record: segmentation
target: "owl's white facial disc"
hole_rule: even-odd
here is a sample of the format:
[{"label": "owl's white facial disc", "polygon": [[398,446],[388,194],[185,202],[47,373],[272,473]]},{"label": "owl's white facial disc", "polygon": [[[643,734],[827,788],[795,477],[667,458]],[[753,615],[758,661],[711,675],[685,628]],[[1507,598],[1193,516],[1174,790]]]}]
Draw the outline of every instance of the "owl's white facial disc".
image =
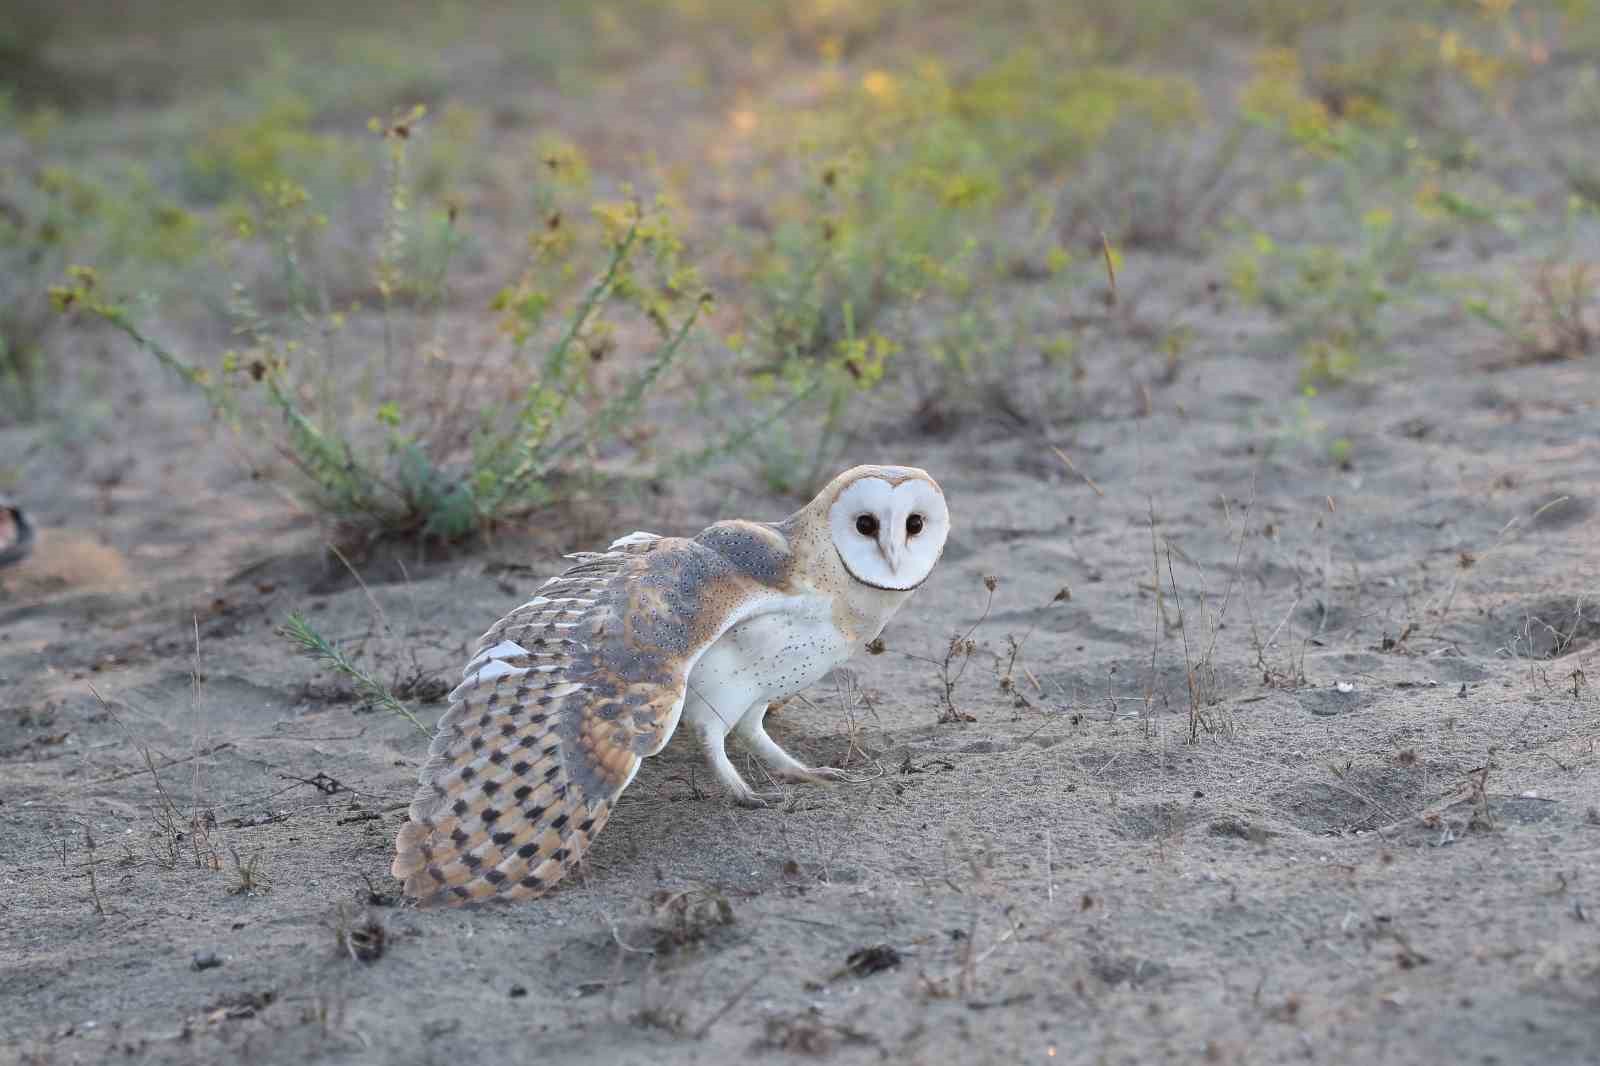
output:
[{"label": "owl's white facial disc", "polygon": [[860,583],[884,590],[909,591],[925,581],[940,557],[949,529],[949,516],[944,496],[936,485],[922,476],[894,483],[879,477],[861,477],[847,486],[829,509],[829,524],[833,542],[849,574]]}]

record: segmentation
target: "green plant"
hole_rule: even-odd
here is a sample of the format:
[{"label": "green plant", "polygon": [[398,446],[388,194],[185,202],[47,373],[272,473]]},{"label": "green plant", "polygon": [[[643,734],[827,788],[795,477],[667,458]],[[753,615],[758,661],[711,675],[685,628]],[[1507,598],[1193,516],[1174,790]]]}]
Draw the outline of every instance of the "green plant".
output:
[{"label": "green plant", "polygon": [[[288,180],[267,180],[252,214],[233,223],[246,246],[266,245],[277,267],[261,298],[236,283],[231,309],[238,344],[204,367],[177,356],[140,326],[125,305],[105,297],[95,271],[79,268],[52,295],[59,309],[85,311],[116,327],[200,392],[247,446],[268,443],[295,472],[286,483],[313,509],[351,533],[415,535],[450,540],[552,500],[573,487],[597,448],[610,447],[680,352],[706,300],[663,208],[644,209],[636,200],[600,205],[582,240],[565,235],[579,224],[549,215],[534,238],[528,268],[493,301],[500,318],[497,339],[478,348],[448,334],[442,320],[459,233],[459,209],[450,203],[422,212],[414,203],[409,154],[424,116],[420,108],[375,126],[386,146],[386,205],[365,289],[343,278],[343,290],[356,298],[335,299],[336,286],[306,270],[326,221],[303,188]],[[643,347],[649,334],[654,345],[633,367],[610,372],[624,337]],[[593,252],[604,256],[604,268],[586,286],[571,288],[577,259]],[[643,322],[626,334],[612,315],[630,312]]]},{"label": "green plant", "polygon": [[919,375],[932,368],[940,381],[937,404],[948,407],[987,402],[988,392],[1010,377],[1011,354],[1020,346],[995,328],[998,317],[980,294],[1012,261],[995,221],[1002,206],[1022,200],[1048,176],[1076,169],[1113,130],[1132,123],[1160,128],[1196,114],[1198,93],[1190,82],[1101,65],[1061,68],[1035,47],[1013,48],[958,80],[932,59],[901,70],[868,70],[855,85],[841,82],[818,106],[786,123],[776,167],[797,180],[798,192],[775,200],[776,225],[756,235],[751,310],[735,342],[756,395],[802,397],[817,416],[798,432],[792,420],[751,449],[770,484],[777,490],[807,493],[853,435],[855,401],[893,373],[894,359],[914,341],[929,356],[913,361]]},{"label": "green plant", "polygon": [[241,202],[287,180],[326,193],[361,182],[371,171],[370,157],[336,134],[314,128],[315,111],[309,99],[295,91],[279,91],[260,104],[251,103],[246,118],[210,123],[183,155],[181,181],[188,198],[204,203]]},{"label": "green plant", "polygon": [[1260,302],[1286,322],[1286,339],[1301,360],[1303,386],[1346,382],[1362,369],[1390,359],[1387,348],[1389,330],[1385,316],[1398,299],[1414,297],[1420,283],[1416,274],[1420,246],[1387,209],[1370,209],[1362,220],[1359,242],[1354,248],[1334,243],[1313,242],[1281,244],[1258,232],[1231,262],[1234,287],[1241,295]]},{"label": "green plant", "polygon": [[791,389],[815,389],[827,411],[824,437],[839,429],[844,405],[853,392],[869,390],[880,381],[897,346],[890,319],[895,309],[935,294],[964,291],[971,259],[977,247],[973,226],[986,216],[999,190],[999,177],[971,125],[956,113],[950,88],[938,70],[926,70],[912,80],[873,70],[836,102],[813,113],[785,167],[804,178],[798,196],[777,205],[781,220],[759,251],[750,328],[744,345],[758,389],[780,382]]},{"label": "green plant", "polygon": [[[54,410],[63,378],[89,376],[95,369],[81,362],[68,366],[46,357],[47,341],[52,324],[46,287],[71,261],[88,258],[101,263],[106,274],[119,278],[138,273],[157,278],[193,261],[204,247],[203,228],[196,217],[162,193],[143,167],[127,167],[114,179],[97,177],[83,169],[51,163],[0,167],[0,423],[30,421]],[[32,128],[32,141],[42,154],[48,152],[49,121]]]},{"label": "green plant", "polygon": [[431,736],[431,732],[391,690],[379,680],[360,668],[337,647],[328,640],[303,616],[292,612],[279,630],[280,635],[297,645],[308,657],[351,679],[362,698],[404,719],[425,736]]},{"label": "green plant", "polygon": [[1388,135],[1372,133],[1351,120],[1333,117],[1321,103],[1300,96],[1283,69],[1290,61],[1279,56],[1245,89],[1243,107],[1252,120],[1270,126],[1301,154],[1302,175],[1288,183],[1288,203],[1299,217],[1279,236],[1254,227],[1227,258],[1234,293],[1273,312],[1286,326],[1282,338],[1301,362],[1301,386],[1338,384],[1390,358],[1388,347],[1396,316],[1414,305],[1429,289],[1420,267],[1428,241],[1439,233],[1441,211],[1422,211],[1416,203],[1431,171],[1425,160],[1405,161],[1396,174]]}]

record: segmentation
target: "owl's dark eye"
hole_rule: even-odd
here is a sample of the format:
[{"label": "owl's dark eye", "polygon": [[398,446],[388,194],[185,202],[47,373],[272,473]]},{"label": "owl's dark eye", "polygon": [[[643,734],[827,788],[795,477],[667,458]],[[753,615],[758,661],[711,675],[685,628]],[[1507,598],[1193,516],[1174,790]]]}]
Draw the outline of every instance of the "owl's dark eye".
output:
[{"label": "owl's dark eye", "polygon": [[914,513],[909,515],[906,521],[906,529],[908,537],[913,537],[921,533],[924,527],[924,519],[922,515]]},{"label": "owl's dark eye", "polygon": [[877,518],[870,514],[862,514],[856,520],[855,527],[860,535],[867,537],[876,537],[879,530],[879,523]]}]

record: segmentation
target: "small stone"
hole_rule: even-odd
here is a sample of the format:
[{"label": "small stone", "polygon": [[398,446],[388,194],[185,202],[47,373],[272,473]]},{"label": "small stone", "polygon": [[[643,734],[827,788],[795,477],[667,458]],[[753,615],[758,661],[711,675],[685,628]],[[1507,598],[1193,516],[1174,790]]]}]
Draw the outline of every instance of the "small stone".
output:
[{"label": "small stone", "polygon": [[222,966],[224,961],[222,957],[212,950],[195,951],[192,957],[192,965],[195,970],[202,971]]},{"label": "small stone", "polygon": [[858,977],[864,977],[898,967],[902,961],[901,953],[889,944],[879,944],[855,950],[847,957],[845,967],[841,974],[848,973]]}]

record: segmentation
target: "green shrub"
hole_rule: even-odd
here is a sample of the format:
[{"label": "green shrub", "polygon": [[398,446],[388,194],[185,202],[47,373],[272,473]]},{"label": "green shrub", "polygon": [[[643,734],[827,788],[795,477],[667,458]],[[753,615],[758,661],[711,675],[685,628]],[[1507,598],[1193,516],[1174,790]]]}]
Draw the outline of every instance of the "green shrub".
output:
[{"label": "green shrub", "polygon": [[[1244,119],[1277,135],[1288,157],[1271,228],[1249,225],[1227,262],[1235,293],[1270,310],[1285,325],[1282,340],[1300,360],[1302,389],[1342,383],[1393,359],[1391,337],[1448,288],[1436,271],[1427,269],[1432,249],[1488,231],[1515,237],[1530,206],[1509,197],[1480,175],[1453,168],[1427,152],[1373,86],[1368,94],[1327,95],[1310,93],[1299,53],[1289,48],[1271,48],[1257,54],[1256,73],[1239,94]],[[1404,22],[1407,33],[1423,34],[1424,24]],[[1436,73],[1438,62],[1425,58],[1416,62]],[[1391,75],[1401,80],[1421,76],[1401,71]]]},{"label": "green shrub", "polygon": [[[161,192],[143,168],[128,165],[116,179],[99,178],[81,168],[29,161],[0,168],[0,423],[28,421],[54,411],[63,379],[88,375],[93,368],[55,364],[45,356],[52,322],[45,288],[72,261],[90,258],[103,264],[106,275],[120,279],[138,274],[154,279],[193,261],[205,247],[205,230],[197,218]],[[52,121],[37,118],[27,125],[31,144],[44,158]]]},{"label": "green shrub", "polygon": [[325,193],[363,181],[372,171],[368,156],[334,134],[313,129],[315,113],[309,100],[295,91],[278,94],[263,105],[252,107],[248,118],[234,122],[225,121],[209,125],[184,154],[182,181],[187,197],[203,203],[234,201],[253,195],[275,182],[293,181]]},{"label": "green shrub", "polygon": [[[1004,328],[983,293],[1009,269],[1017,248],[1001,215],[1040,198],[1031,194],[1068,178],[1114,130],[1138,124],[1157,130],[1197,116],[1198,94],[1191,82],[1100,65],[1061,66],[1031,46],[1013,49],[957,81],[932,59],[900,71],[870,70],[807,113],[785,115],[774,168],[790,181],[771,206],[777,223],[753,236],[755,268],[746,327],[735,340],[757,395],[800,399],[818,417],[786,420],[751,448],[773,488],[804,493],[834,460],[853,433],[854,400],[893,373],[895,360],[916,344],[911,374],[937,380],[932,402],[951,407],[984,402],[994,386],[1010,378],[1017,340],[1014,323]],[[1045,220],[1021,242],[1060,247]]]},{"label": "green shrub", "polygon": [[1240,295],[1262,304],[1286,322],[1286,339],[1301,361],[1303,385],[1334,384],[1350,380],[1362,369],[1389,361],[1387,314],[1398,302],[1414,299],[1419,292],[1418,263],[1421,242],[1386,209],[1370,209],[1361,222],[1358,244],[1311,242],[1280,243],[1259,232],[1230,261],[1233,286]]},{"label": "green shrub", "polygon": [[[104,296],[96,272],[80,267],[52,295],[58,309],[85,311],[117,327],[197,390],[245,444],[268,444],[294,472],[285,482],[307,505],[347,533],[406,534],[450,540],[558,498],[577,484],[595,449],[612,445],[682,349],[704,301],[695,272],[681,262],[681,245],[664,212],[629,201],[599,205],[580,239],[561,232],[581,225],[552,213],[534,236],[526,271],[495,298],[497,341],[475,346],[449,333],[443,321],[452,262],[461,242],[459,209],[450,204],[417,207],[409,168],[423,112],[418,110],[375,125],[386,147],[386,209],[365,288],[342,278],[343,291],[361,294],[346,304],[338,286],[305,270],[327,221],[301,186],[283,179],[266,179],[249,217],[232,220],[244,253],[260,248],[277,264],[260,293],[236,283],[231,310],[238,344],[202,366],[174,354],[147,333],[125,306]],[[586,285],[573,282],[580,260],[602,255],[604,268]],[[626,336],[630,347],[649,347],[633,366],[612,374]]]}]

